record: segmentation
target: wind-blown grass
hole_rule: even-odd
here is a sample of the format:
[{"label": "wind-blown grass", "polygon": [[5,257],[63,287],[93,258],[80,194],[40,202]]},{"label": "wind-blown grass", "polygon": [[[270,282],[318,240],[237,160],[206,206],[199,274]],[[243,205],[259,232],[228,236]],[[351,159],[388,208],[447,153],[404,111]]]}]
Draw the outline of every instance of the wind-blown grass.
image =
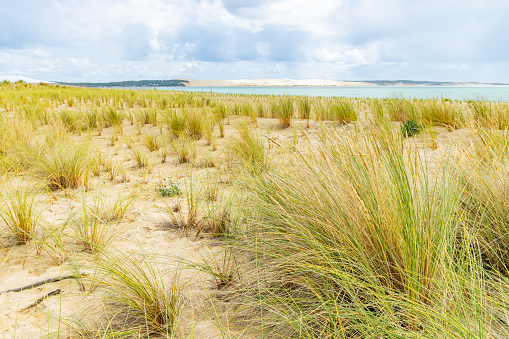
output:
[{"label": "wind-blown grass", "polygon": [[173,338],[178,333],[179,323],[184,304],[182,289],[184,285],[179,279],[178,273],[174,274],[170,282],[165,281],[165,276],[146,255],[141,261],[130,255],[126,255],[115,252],[103,252],[100,258],[93,263],[93,267],[100,272],[99,281],[108,288],[108,297],[116,304],[121,307],[125,307],[135,318],[129,322],[132,329],[147,329],[148,333],[157,332]]},{"label": "wind-blown grass", "polygon": [[245,121],[238,125],[238,136],[234,138],[229,147],[231,151],[240,159],[245,167],[253,171],[262,171],[267,168],[268,164],[264,141],[261,137],[251,130],[250,126]]},{"label": "wind-blown grass", "polygon": [[300,119],[302,119],[306,120],[306,127],[309,128],[309,121],[311,114],[311,103],[308,97],[302,98],[299,102],[299,111]]},{"label": "wind-blown grass", "polygon": [[0,217],[5,223],[10,231],[14,236],[19,244],[23,244],[33,238],[38,225],[39,219],[38,214],[35,209],[36,205],[35,200],[38,191],[27,189],[19,188],[15,190],[2,190],[0,200]]},{"label": "wind-blown grass", "polygon": [[[248,224],[235,233],[237,251],[255,259],[253,271],[244,270],[246,283],[258,286],[251,291],[266,315],[261,322],[275,325],[268,327],[283,336],[316,337],[418,337],[433,337],[438,333],[449,333],[456,336],[486,333],[489,327],[477,328],[479,322],[465,327],[465,322],[471,322],[472,312],[482,318],[484,313],[476,305],[483,302],[478,259],[470,246],[458,246],[457,239],[461,224],[457,214],[460,206],[461,186],[457,174],[445,157],[434,171],[426,167],[426,159],[416,152],[403,150],[399,132],[387,128],[349,137],[329,132],[324,142],[309,155],[297,155],[268,172],[250,176],[245,186],[250,203],[246,208]],[[462,288],[468,289],[475,301],[465,299],[461,293]]]},{"label": "wind-blown grass", "polygon": [[28,164],[33,175],[45,181],[51,190],[71,188],[72,189],[77,188],[88,183],[89,173],[94,160],[90,157],[88,144],[84,143],[79,144],[71,142],[67,143],[59,142],[54,145],[44,145],[41,150],[36,149],[31,151],[30,157]]},{"label": "wind-blown grass", "polygon": [[288,127],[292,124],[291,123],[294,113],[294,108],[293,99],[290,97],[286,97],[288,98],[284,98],[280,99],[278,107],[278,114],[280,121],[281,126],[284,127]]},{"label": "wind-blown grass", "polygon": [[113,239],[111,232],[111,224],[95,212],[102,212],[97,210],[97,207],[91,208],[88,203],[84,193],[82,199],[82,204],[79,210],[71,215],[68,221],[74,231],[76,237],[83,249],[89,252],[94,253],[102,251]]},{"label": "wind-blown grass", "polygon": [[350,102],[344,101],[340,101],[330,105],[329,108],[329,116],[332,120],[337,121],[341,124],[347,124],[357,120],[358,116],[356,111],[354,107]]}]

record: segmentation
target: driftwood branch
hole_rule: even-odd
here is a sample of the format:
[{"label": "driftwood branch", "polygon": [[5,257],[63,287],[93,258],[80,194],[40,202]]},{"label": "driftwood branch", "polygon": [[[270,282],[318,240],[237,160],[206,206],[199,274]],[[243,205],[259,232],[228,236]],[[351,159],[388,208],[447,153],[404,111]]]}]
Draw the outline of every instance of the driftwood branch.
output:
[{"label": "driftwood branch", "polygon": [[33,288],[49,283],[57,282],[63,280],[72,278],[77,280],[80,285],[80,288],[83,289],[83,286],[80,279],[82,276],[86,276],[86,274],[83,274],[79,275],[70,275],[60,276],[52,278],[47,279],[37,282],[21,287],[7,290],[0,292],[0,296],[2,294],[13,292],[18,292],[29,289]]},{"label": "driftwood branch", "polygon": [[49,293],[38,299],[33,303],[22,309],[21,312],[25,311],[31,308],[36,306],[47,298],[51,296],[57,295],[63,292],[59,289],[49,292]]}]

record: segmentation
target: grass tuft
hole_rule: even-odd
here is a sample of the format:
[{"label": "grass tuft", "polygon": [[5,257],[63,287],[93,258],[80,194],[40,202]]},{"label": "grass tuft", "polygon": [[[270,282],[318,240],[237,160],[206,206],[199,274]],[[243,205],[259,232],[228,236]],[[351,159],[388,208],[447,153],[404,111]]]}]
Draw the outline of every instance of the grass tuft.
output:
[{"label": "grass tuft", "polygon": [[37,228],[39,219],[35,209],[36,205],[34,201],[39,191],[21,188],[14,190],[3,190],[2,195],[0,198],[0,216],[16,239],[19,244],[23,244],[32,239]]}]

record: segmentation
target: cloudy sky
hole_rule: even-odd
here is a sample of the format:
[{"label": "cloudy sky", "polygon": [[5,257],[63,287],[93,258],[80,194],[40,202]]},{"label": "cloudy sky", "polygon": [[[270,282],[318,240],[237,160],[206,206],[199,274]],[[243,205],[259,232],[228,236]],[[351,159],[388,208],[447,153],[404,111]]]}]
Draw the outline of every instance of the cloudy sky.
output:
[{"label": "cloudy sky", "polygon": [[203,79],[290,78],[296,79],[317,78],[336,80],[400,79],[450,81],[509,82],[509,0],[256,0],[0,0],[0,74],[17,74],[43,80],[70,81],[98,81],[189,78]]}]

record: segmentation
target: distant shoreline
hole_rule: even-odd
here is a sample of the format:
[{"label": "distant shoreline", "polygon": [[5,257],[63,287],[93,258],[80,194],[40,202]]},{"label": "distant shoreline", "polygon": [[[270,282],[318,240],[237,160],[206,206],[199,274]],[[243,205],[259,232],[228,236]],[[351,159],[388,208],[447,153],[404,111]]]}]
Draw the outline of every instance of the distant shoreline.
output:
[{"label": "distant shoreline", "polygon": [[456,82],[419,81],[405,80],[370,80],[360,81],[338,80],[312,79],[294,80],[296,79],[247,79],[231,80],[215,79],[211,80],[195,79],[173,79],[169,80],[138,80],[107,82],[54,82],[57,84],[71,86],[101,88],[129,88],[138,87],[143,88],[166,87],[508,87],[509,84],[503,83]]}]

